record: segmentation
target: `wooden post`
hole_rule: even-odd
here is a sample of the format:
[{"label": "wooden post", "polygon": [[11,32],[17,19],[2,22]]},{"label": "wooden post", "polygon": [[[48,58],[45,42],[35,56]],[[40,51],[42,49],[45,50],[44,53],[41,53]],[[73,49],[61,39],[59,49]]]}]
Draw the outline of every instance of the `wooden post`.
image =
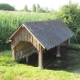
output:
[{"label": "wooden post", "polygon": [[70,45],[70,37],[67,41],[68,45],[67,43],[67,46]]},{"label": "wooden post", "polygon": [[12,56],[13,60],[16,60],[15,50],[13,48],[12,50]]},{"label": "wooden post", "polygon": [[26,61],[28,64],[28,56],[26,56]]},{"label": "wooden post", "polygon": [[56,57],[61,57],[60,50],[60,45],[58,45],[57,48],[57,52]]},{"label": "wooden post", "polygon": [[40,52],[38,54],[38,67],[41,69],[43,69],[43,54],[44,53]]}]

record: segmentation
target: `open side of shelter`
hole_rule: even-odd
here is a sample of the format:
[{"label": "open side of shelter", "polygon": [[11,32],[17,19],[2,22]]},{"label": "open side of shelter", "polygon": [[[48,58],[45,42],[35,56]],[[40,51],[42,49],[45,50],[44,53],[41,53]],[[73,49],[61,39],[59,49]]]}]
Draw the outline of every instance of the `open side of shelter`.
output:
[{"label": "open side of shelter", "polygon": [[10,37],[7,41],[8,42],[6,43],[11,42],[12,55],[14,60],[16,61],[22,58],[26,57],[26,61],[28,62],[28,56],[34,53],[34,52],[38,53],[38,67],[42,69],[43,67],[43,50],[44,52],[46,48],[48,50],[50,49],[56,46],[57,46],[57,50],[56,55],[58,57],[62,56],[60,54],[60,46],[68,46],[66,45],[70,44],[70,38],[74,33],[60,20],[52,20],[50,21],[42,21],[30,22],[26,22],[21,25]]}]

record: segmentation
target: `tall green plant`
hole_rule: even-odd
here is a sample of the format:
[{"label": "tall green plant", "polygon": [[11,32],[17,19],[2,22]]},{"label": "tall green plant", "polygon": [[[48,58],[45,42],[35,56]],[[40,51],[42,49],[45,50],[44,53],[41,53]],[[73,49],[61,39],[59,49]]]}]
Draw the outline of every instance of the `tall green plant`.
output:
[{"label": "tall green plant", "polygon": [[80,39],[78,35],[80,31],[80,10],[78,6],[78,4],[74,4],[70,3],[67,5],[62,6],[57,16],[57,18],[61,19],[73,30],[75,34],[72,38],[73,39],[71,39],[73,43],[79,43],[80,41]]}]

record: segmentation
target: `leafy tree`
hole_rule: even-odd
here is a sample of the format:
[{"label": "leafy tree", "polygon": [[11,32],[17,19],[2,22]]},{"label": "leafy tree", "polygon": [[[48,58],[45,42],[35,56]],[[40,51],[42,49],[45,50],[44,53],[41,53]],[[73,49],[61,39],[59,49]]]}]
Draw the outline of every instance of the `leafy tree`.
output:
[{"label": "leafy tree", "polygon": [[46,7],[44,8],[45,12],[49,12],[49,11],[48,7]]},{"label": "leafy tree", "polygon": [[36,11],[37,12],[41,12],[43,10],[41,9],[39,4],[37,4]]},{"label": "leafy tree", "polygon": [[80,35],[79,37],[80,31],[80,10],[78,6],[78,4],[72,4],[70,1],[68,5],[61,6],[63,7],[61,8],[59,14],[58,12],[57,18],[61,19],[73,30],[75,34],[72,38],[73,39],[71,39],[73,43],[79,43],[80,41]]},{"label": "leafy tree", "polygon": [[41,13],[47,12],[46,9],[42,9],[39,4],[37,4],[36,11],[36,12]]},{"label": "leafy tree", "polygon": [[36,6],[37,5],[33,4],[32,9],[33,12],[36,12]]},{"label": "leafy tree", "polygon": [[2,3],[1,5],[0,3],[0,10],[5,10],[14,11],[16,9],[14,7],[8,4],[6,4]]},{"label": "leafy tree", "polygon": [[28,11],[27,3],[24,7],[24,11]]}]

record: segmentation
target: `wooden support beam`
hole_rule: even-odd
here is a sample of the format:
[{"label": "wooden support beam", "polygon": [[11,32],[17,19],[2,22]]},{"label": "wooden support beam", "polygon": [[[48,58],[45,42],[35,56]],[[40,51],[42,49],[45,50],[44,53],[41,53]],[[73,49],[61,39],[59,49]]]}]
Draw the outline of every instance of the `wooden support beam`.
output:
[{"label": "wooden support beam", "polygon": [[56,57],[61,57],[60,50],[60,45],[58,45],[57,48],[57,52]]},{"label": "wooden support beam", "polygon": [[28,56],[26,56],[26,61],[28,64]]},{"label": "wooden support beam", "polygon": [[67,43],[67,46],[70,45],[70,37],[67,41],[68,45]]},{"label": "wooden support beam", "polygon": [[16,50],[12,49],[12,56],[13,60],[16,60],[15,51]]},{"label": "wooden support beam", "polygon": [[43,69],[43,50],[41,46],[42,45],[39,45],[39,49],[38,58],[38,67],[41,69]]},{"label": "wooden support beam", "polygon": [[40,52],[38,54],[38,67],[41,69],[43,69],[43,54],[44,53]]}]

